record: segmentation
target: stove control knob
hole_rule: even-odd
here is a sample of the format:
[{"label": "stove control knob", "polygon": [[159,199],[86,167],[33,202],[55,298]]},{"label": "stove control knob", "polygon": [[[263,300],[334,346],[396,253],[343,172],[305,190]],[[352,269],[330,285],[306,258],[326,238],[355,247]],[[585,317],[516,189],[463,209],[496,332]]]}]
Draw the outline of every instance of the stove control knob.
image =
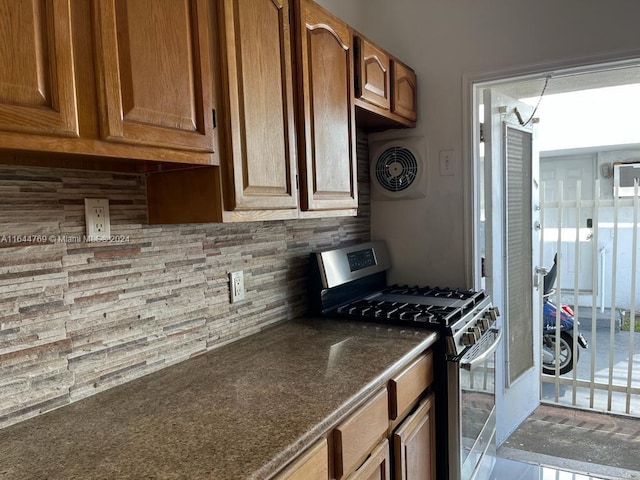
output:
[{"label": "stove control knob", "polygon": [[480,329],[483,333],[484,332],[489,329],[490,324],[490,320],[488,318],[484,317],[478,320],[476,324]]},{"label": "stove control knob", "polygon": [[484,316],[490,323],[494,323],[497,319],[497,315],[495,313],[492,309],[489,309],[485,311]]},{"label": "stove control knob", "polygon": [[468,331],[469,332],[464,332],[462,336],[462,342],[463,346],[469,346],[474,345],[477,341],[477,340],[475,336],[472,332]]},{"label": "stove control knob", "polygon": [[467,331],[463,333],[462,340],[462,344],[465,346],[471,346],[477,343],[481,336],[481,330],[477,327],[470,327]]}]

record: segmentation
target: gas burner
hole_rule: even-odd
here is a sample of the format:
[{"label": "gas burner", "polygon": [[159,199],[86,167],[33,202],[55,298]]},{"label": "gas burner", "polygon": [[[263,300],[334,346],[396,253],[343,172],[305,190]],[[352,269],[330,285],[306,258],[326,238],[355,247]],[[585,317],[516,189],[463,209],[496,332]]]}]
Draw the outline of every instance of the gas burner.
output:
[{"label": "gas burner", "polygon": [[350,317],[362,317],[382,319],[393,321],[404,321],[434,324],[444,326],[448,326],[463,316],[463,309],[456,307],[437,306],[419,303],[383,301],[378,301],[371,299],[364,299],[339,307],[337,311],[339,314]]},{"label": "gas burner", "polygon": [[466,290],[425,286],[425,287],[394,284],[381,290],[381,293],[387,295],[396,295],[439,298],[443,298],[455,300],[469,300],[472,305],[479,302],[486,296],[483,291]]}]

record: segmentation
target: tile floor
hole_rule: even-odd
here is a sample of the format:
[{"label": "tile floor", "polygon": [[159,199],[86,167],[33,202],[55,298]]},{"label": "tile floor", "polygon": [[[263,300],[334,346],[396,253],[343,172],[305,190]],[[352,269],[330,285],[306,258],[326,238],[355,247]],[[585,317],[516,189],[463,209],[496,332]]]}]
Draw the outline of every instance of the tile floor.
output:
[{"label": "tile floor", "polygon": [[[569,480],[602,479],[629,479],[640,480],[640,418],[607,414],[542,404],[507,440],[498,450],[498,457],[530,465],[545,465],[569,472],[581,472],[582,476],[561,475],[545,477],[540,473],[534,477],[526,476],[522,478]],[[503,476],[504,480],[510,480],[511,476]],[[498,477],[491,480],[503,480]]]},{"label": "tile floor", "polygon": [[540,466],[503,458],[497,458],[493,473],[491,480],[605,480],[601,477],[595,477],[588,475],[560,470],[552,467]]}]

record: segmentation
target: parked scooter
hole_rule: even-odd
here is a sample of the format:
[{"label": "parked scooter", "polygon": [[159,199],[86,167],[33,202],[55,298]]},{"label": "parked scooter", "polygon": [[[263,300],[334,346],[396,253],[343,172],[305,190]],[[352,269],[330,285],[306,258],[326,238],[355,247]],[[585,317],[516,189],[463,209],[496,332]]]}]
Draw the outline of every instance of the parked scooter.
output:
[{"label": "parked scooter", "polygon": [[[573,358],[575,353],[577,363],[579,356],[579,350],[574,351],[574,344],[575,326],[580,324],[574,317],[574,312],[570,306],[560,304],[560,335],[556,336],[556,319],[558,310],[555,304],[551,302],[550,298],[555,292],[554,284],[557,276],[557,254],[555,254],[553,266],[544,278],[543,309],[543,340],[542,344],[543,356],[543,373],[554,376],[557,368],[560,375],[566,374],[572,370],[574,365]],[[578,333],[576,344],[583,348],[588,348],[588,343],[582,333]],[[556,359],[556,338],[559,339],[559,355]]]}]

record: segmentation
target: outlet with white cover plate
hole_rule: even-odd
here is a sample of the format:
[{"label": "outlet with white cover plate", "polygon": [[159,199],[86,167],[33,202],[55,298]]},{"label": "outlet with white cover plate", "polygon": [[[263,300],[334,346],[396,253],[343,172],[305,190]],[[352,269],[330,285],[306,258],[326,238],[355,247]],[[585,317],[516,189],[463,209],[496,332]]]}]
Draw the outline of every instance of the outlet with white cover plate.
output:
[{"label": "outlet with white cover plate", "polygon": [[235,303],[239,301],[244,300],[245,296],[244,280],[243,275],[243,271],[237,271],[229,273],[230,283],[230,299],[231,303]]},{"label": "outlet with white cover plate", "polygon": [[85,198],[85,211],[86,231],[87,241],[99,241],[108,240],[110,237],[110,226],[109,203],[108,199],[93,199]]}]

